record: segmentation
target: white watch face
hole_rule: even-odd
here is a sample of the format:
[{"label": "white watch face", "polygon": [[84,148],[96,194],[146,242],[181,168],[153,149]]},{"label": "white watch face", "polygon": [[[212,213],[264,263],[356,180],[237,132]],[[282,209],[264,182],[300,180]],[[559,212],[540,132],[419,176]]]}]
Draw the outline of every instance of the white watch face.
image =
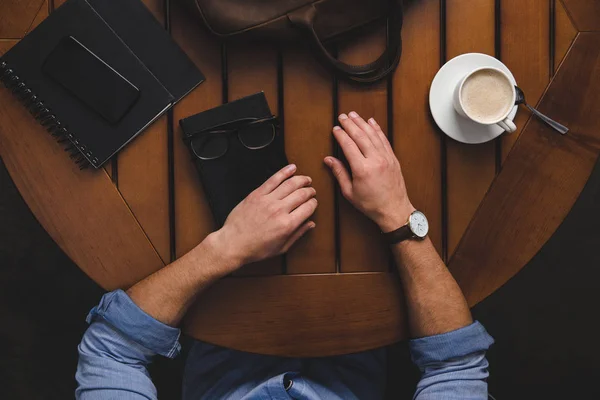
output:
[{"label": "white watch face", "polygon": [[411,214],[409,221],[409,225],[411,230],[417,237],[422,238],[426,237],[428,233],[429,227],[428,220],[422,212],[416,211]]}]

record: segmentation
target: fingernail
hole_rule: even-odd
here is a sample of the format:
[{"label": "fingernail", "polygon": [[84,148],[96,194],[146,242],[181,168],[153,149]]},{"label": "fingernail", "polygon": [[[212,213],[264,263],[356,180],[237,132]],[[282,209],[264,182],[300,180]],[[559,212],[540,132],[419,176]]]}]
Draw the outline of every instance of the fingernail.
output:
[{"label": "fingernail", "polygon": [[297,167],[296,166],[295,164],[291,164],[287,166],[287,171],[292,172],[290,171],[295,171]]},{"label": "fingernail", "polygon": [[349,113],[349,116],[352,118],[356,118],[360,116],[355,112],[353,111]]},{"label": "fingernail", "polygon": [[339,119],[341,120],[345,120],[349,118],[348,117],[347,115],[342,113],[342,114],[339,115]]},{"label": "fingernail", "polygon": [[368,120],[369,124],[374,125],[376,124],[376,120],[375,122],[374,118],[371,118]]},{"label": "fingernail", "polygon": [[312,183],[312,178],[311,177],[307,177],[308,179],[309,184]]},{"label": "fingernail", "polygon": [[316,203],[318,203],[318,200],[316,198],[312,198],[312,200]]},{"label": "fingernail", "polygon": [[309,227],[310,229],[314,229],[316,226],[317,225],[313,222],[312,222]]},{"label": "fingernail", "polygon": [[[342,129],[338,126],[335,126],[334,125],[333,130],[340,130]],[[340,118],[341,120],[341,115]]]},{"label": "fingernail", "polygon": [[332,159],[328,157],[327,156],[324,160],[325,163],[330,166],[332,163]]}]

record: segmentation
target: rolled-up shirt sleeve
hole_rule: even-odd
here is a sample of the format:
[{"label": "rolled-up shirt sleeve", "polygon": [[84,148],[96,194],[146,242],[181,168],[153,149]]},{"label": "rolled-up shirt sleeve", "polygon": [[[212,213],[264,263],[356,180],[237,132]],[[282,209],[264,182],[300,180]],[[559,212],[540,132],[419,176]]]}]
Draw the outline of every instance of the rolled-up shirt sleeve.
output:
[{"label": "rolled-up shirt sleeve", "polygon": [[493,339],[479,322],[474,323],[458,330],[439,335],[411,340],[409,345],[413,361],[423,373],[413,399],[420,400],[488,400],[488,392],[486,379],[489,375],[488,370],[488,364],[485,353],[493,343]]},{"label": "rolled-up shirt sleeve", "polygon": [[87,400],[114,399],[157,399],[157,393],[148,373],[147,368],[156,354],[171,358],[175,357],[181,349],[179,342],[180,330],[162,323],[144,312],[121,289],[104,295],[98,305],[91,310],[86,321],[91,324],[85,333],[78,347],[79,358],[76,376],[77,383],[76,398]]}]

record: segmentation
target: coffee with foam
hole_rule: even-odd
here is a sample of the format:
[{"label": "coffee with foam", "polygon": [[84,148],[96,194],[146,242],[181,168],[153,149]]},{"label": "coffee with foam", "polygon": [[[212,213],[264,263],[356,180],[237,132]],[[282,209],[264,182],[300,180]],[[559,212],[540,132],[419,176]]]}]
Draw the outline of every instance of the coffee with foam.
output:
[{"label": "coffee with foam", "polygon": [[504,118],[509,111],[514,106],[513,89],[513,85],[501,72],[491,69],[483,69],[474,73],[464,82],[461,93],[461,100],[464,111],[469,117],[478,122],[486,124],[494,123]]}]

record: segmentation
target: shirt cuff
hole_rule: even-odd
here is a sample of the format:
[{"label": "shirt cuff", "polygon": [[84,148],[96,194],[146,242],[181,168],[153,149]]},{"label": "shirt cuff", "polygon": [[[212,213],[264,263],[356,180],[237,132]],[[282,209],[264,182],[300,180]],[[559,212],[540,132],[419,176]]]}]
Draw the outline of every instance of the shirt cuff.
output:
[{"label": "shirt cuff", "polygon": [[179,342],[180,330],[162,323],[149,315],[136,305],[124,291],[120,290],[107,293],[103,296],[99,304],[91,310],[86,319],[87,323],[91,323],[98,318],[102,318],[116,329],[129,338],[144,347],[156,353],[169,358],[173,358],[179,354],[181,347]]},{"label": "shirt cuff", "polygon": [[433,363],[441,362],[456,358],[463,357],[478,352],[487,351],[494,342],[493,338],[488,334],[483,325],[477,321],[470,325],[454,331],[438,335],[410,340],[409,345],[413,361],[417,366],[421,367]]}]

